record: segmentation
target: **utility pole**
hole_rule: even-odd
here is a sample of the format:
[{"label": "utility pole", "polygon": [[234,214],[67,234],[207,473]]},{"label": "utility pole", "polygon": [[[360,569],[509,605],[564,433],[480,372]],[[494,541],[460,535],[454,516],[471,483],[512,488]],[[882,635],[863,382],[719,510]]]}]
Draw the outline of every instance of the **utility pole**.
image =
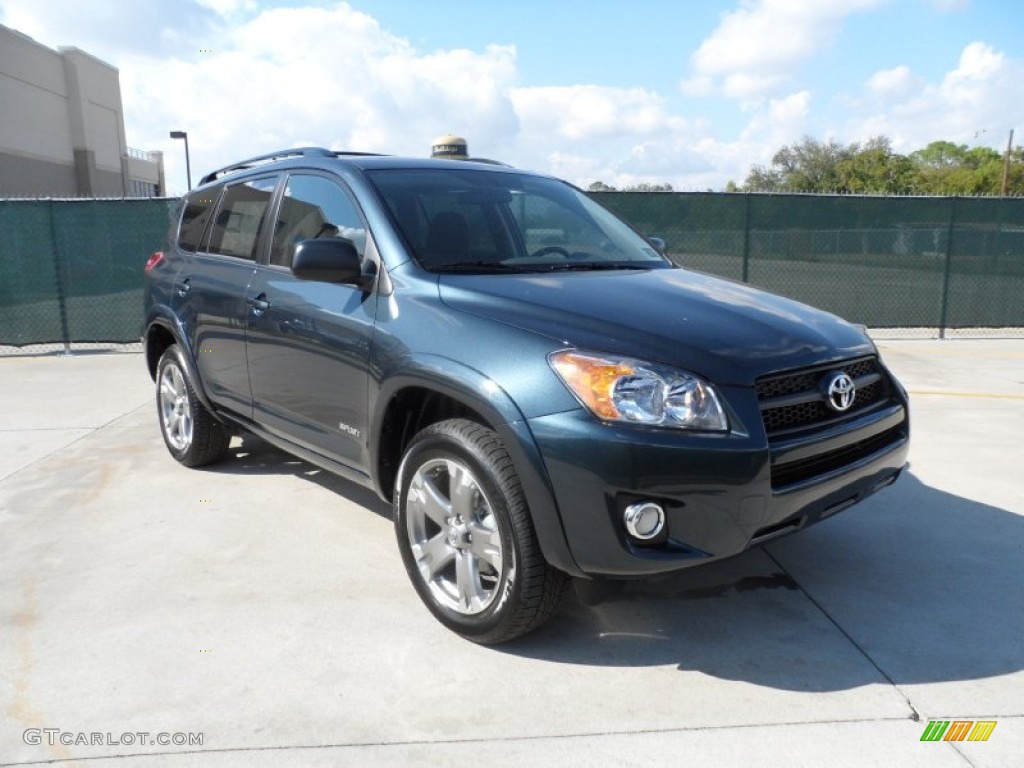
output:
[{"label": "utility pole", "polygon": [[1008,141],[1004,159],[1004,164],[1001,191],[1001,196],[1005,197],[1007,195],[1011,153],[1014,130],[1010,128]]}]

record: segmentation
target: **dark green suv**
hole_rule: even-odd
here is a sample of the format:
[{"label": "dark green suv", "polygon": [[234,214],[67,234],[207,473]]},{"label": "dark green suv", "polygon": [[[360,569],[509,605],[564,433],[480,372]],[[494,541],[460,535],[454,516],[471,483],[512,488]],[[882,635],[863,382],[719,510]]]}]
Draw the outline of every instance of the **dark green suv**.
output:
[{"label": "dark green suv", "polygon": [[360,155],[308,148],[266,155],[211,173],[183,200],[166,248],[147,263],[145,345],[163,436],[173,457],[191,467],[222,459],[234,433],[251,432],[288,452],[366,486],[393,502],[398,543],[409,577],[426,605],[443,624],[475,642],[498,643],[528,632],[551,616],[570,577],[631,577],[672,571],[727,557],[830,516],[894,481],[905,465],[909,434],[907,397],[863,331],[827,313],[749,287],[677,268],[647,240],[574,187],[552,178],[491,164]]}]

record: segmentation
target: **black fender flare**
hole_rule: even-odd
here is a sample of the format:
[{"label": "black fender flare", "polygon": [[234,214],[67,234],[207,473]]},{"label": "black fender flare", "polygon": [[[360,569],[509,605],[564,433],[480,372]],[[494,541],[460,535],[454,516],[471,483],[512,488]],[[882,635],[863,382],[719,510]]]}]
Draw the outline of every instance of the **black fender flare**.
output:
[{"label": "black fender flare", "polygon": [[369,453],[372,482],[377,493],[386,498],[379,475],[380,432],[388,406],[398,393],[410,387],[430,390],[457,400],[480,414],[499,435],[517,470],[542,552],[551,565],[572,576],[585,576],[572,556],[544,462],[525,417],[511,396],[494,381],[479,371],[449,358],[436,355],[419,355],[403,359],[403,369],[383,378],[376,393],[370,425]]}]

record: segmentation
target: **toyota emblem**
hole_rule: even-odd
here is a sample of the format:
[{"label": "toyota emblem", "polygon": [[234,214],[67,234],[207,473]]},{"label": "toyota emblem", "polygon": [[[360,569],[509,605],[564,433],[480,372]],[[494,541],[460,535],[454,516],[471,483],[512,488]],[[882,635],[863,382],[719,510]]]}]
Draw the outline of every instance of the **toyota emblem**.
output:
[{"label": "toyota emblem", "polygon": [[847,410],[853,405],[856,394],[856,388],[852,378],[843,371],[831,374],[827,380],[826,395],[826,402],[831,409],[838,412],[843,412]]}]

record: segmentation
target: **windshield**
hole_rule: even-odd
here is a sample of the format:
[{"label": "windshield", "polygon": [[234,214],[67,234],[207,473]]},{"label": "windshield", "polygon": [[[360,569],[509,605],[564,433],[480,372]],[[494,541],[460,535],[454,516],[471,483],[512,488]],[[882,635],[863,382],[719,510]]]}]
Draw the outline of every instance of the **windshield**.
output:
[{"label": "windshield", "polygon": [[428,270],[439,272],[524,272],[601,269],[652,269],[672,266],[647,241],[619,219],[568,184],[553,179],[486,169],[432,168],[430,169],[372,170],[366,174],[384,200],[393,219],[417,261]]}]

